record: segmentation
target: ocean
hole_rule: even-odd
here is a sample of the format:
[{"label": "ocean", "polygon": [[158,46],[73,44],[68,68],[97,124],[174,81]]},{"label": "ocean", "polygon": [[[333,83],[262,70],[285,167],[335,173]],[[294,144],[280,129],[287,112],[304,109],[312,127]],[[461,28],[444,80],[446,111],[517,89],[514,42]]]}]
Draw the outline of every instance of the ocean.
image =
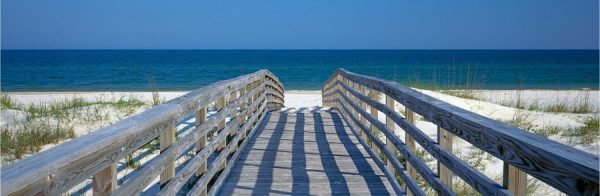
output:
[{"label": "ocean", "polygon": [[338,68],[344,68],[354,72],[397,81],[406,85],[424,88],[438,88],[453,89],[464,88],[487,89],[578,89],[585,88],[598,89],[599,81],[599,61],[598,50],[1,50],[1,74],[0,85],[2,92],[30,91],[150,91],[149,78],[155,78],[158,90],[165,91],[192,90],[217,81],[231,78],[263,69],[268,69],[280,78],[287,90],[319,90],[326,79]]}]

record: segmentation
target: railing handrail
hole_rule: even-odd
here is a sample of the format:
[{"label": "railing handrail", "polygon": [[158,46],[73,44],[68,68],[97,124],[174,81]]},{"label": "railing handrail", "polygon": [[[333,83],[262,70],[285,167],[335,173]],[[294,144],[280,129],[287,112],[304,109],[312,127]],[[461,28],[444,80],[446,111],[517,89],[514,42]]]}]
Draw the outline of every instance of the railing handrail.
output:
[{"label": "railing handrail", "polygon": [[[409,123],[398,124],[398,122],[407,120],[393,113],[393,110],[369,101],[369,97],[365,96],[342,81],[339,81],[338,76],[348,81],[383,93],[412,111],[419,114],[429,121],[513,166],[550,185],[561,191],[571,194],[598,194],[598,157],[591,154],[503,123],[457,107],[401,85],[395,82],[358,74],[342,69],[337,69],[335,73],[326,81],[322,88],[324,103],[330,101],[353,101],[342,92],[347,92],[356,99],[367,104],[395,118],[396,124],[405,129],[410,129],[406,133],[419,138],[418,128],[409,126]],[[428,140],[420,140],[414,139],[422,145],[439,145]],[[344,109],[352,111],[362,109],[356,105],[356,109],[351,106]],[[339,93],[339,98],[327,99],[327,98]],[[340,89],[327,93],[337,86]],[[381,129],[386,129],[384,125],[377,127]],[[437,150],[446,151],[437,146]],[[345,108],[338,108],[340,111]]]},{"label": "railing handrail", "polygon": [[[157,106],[80,137],[56,146],[27,158],[15,162],[2,168],[1,177],[2,195],[17,194],[58,194],[64,192],[120,160],[126,155],[136,150],[156,137],[168,127],[172,127],[182,120],[210,104],[230,94],[246,88],[257,82],[261,83],[258,87],[265,88],[255,92],[262,92],[263,96],[253,95],[249,99],[264,98],[266,104],[276,107],[281,107],[283,103],[283,86],[279,81],[277,77],[267,70],[259,70],[259,71],[227,80],[220,81],[203,87]],[[260,104],[255,106],[253,111],[265,107]],[[223,123],[229,113],[228,111],[222,119]],[[255,113],[248,117],[260,115]],[[233,108],[237,113],[237,107]],[[242,100],[245,105],[246,100]]]}]

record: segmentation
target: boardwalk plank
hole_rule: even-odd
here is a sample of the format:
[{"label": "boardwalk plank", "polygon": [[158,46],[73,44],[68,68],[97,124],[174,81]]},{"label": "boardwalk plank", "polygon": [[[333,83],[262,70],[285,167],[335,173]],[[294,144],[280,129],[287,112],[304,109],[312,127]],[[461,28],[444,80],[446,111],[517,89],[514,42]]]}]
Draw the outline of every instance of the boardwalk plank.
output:
[{"label": "boardwalk plank", "polygon": [[249,142],[247,147],[243,150],[217,195],[250,195],[254,194],[285,195],[328,195],[332,194],[381,195],[392,195],[396,194],[387,177],[365,150],[351,130],[338,118],[331,118],[336,114],[325,111],[309,113],[274,112],[266,119],[267,123]]}]

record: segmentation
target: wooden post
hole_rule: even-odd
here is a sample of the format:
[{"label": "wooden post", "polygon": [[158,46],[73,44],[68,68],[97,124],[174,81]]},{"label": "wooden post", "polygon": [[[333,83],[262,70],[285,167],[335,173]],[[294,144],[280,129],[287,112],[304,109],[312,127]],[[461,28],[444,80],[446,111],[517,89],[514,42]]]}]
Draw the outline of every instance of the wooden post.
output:
[{"label": "wooden post", "polygon": [[[346,95],[349,99],[350,100],[343,99],[340,94],[339,98],[345,106],[346,105],[347,105],[349,101],[353,100],[353,96],[349,95],[349,90],[346,90]],[[352,89],[356,90],[356,88],[354,88],[354,83],[353,83],[349,80],[346,78],[345,77],[346,83],[346,85],[350,88],[348,89]],[[354,129],[358,131],[360,136],[362,136],[362,131],[359,131],[362,129],[357,129],[356,124],[356,122],[351,122],[351,127],[352,125]],[[354,113],[354,108],[350,107],[348,109],[348,115],[351,115],[356,116],[355,111]],[[344,87],[339,87],[342,88]],[[340,108],[341,110],[341,105]]]},{"label": "wooden post", "polygon": [[[260,93],[261,93],[260,90],[258,91],[253,96],[253,102],[257,100]],[[258,81],[254,81],[252,84],[252,89],[256,89],[258,86]],[[252,108],[252,113],[254,114],[258,108],[259,106],[260,105],[256,105],[256,106]]]},{"label": "wooden post", "polygon": [[[260,89],[259,88],[258,93],[255,94],[255,100],[259,100],[258,99],[262,93],[263,93],[264,89]],[[258,88],[262,82],[262,79],[260,79],[256,81],[255,82],[254,88]],[[253,114],[257,112],[260,107],[260,104],[258,104],[254,107]],[[255,118],[253,122],[251,123],[254,125],[258,122],[258,118]],[[249,130],[252,130],[252,128],[249,128]],[[259,101],[261,101],[260,99]]]},{"label": "wooden post", "polygon": [[[354,85],[355,92],[356,91],[364,95],[366,94],[366,89],[360,86],[359,84],[355,83],[354,82],[355,87]],[[366,104],[361,101],[357,98],[353,96],[351,97],[354,97],[354,102],[357,103],[358,103],[359,107],[364,111],[366,111]],[[366,118],[357,111],[356,110],[354,116],[360,116],[360,123],[365,126],[367,126],[366,122],[367,122]],[[366,133],[361,133],[361,135],[365,141],[369,141],[368,137]],[[357,130],[360,130],[358,127]]]},{"label": "wooden post", "polygon": [[[206,107],[202,108],[196,112],[195,125],[198,126],[204,123],[206,119],[206,111],[207,113]],[[205,134],[202,136],[200,138],[197,142],[196,147],[196,153],[200,152],[205,146],[207,142],[207,135],[205,131]],[[205,173],[207,169],[207,164],[205,160],[199,167],[196,173],[196,176],[199,176]]]},{"label": "wooden post", "polygon": [[[246,101],[245,107],[248,107],[252,102],[253,104],[254,99],[254,95],[250,95],[246,100]],[[253,83],[251,83],[246,86],[246,92],[248,93],[254,89],[253,87]],[[244,118],[244,123],[248,123],[247,122],[249,119],[249,115],[246,115]],[[247,136],[249,128],[245,130],[243,130]],[[252,111],[252,108],[247,108],[247,110]]]},{"label": "wooden post", "polygon": [[206,188],[203,188],[202,192],[201,190],[199,196],[206,196],[207,194],[207,187],[205,187]]},{"label": "wooden post", "polygon": [[[395,135],[397,134],[395,128],[395,123],[390,117],[390,115],[386,115],[386,125],[389,130]],[[387,95],[386,96],[386,106],[392,110],[393,111],[395,111],[395,100],[391,97]],[[393,158],[397,158],[395,157],[388,157],[387,162],[387,166],[389,171],[396,176],[396,172],[394,167],[391,161],[389,161]],[[394,145],[388,137],[386,141],[386,145],[391,151],[395,156],[397,151]]]},{"label": "wooden post", "polygon": [[[452,135],[446,130],[438,126],[438,142],[441,147],[447,151],[451,153],[452,153]],[[450,170],[445,166],[438,161],[438,174],[441,180],[444,184],[448,185],[448,187],[452,188],[452,184],[453,172]]]},{"label": "wooden post", "polygon": [[504,165],[504,172],[503,181],[504,187],[511,191],[514,195],[519,196],[525,196],[527,192],[527,174],[517,168],[512,166],[505,162]]},{"label": "wooden post", "polygon": [[[405,139],[406,145],[411,152],[416,153],[415,141],[414,140],[408,133],[405,133]],[[405,107],[406,116],[407,122],[413,125],[415,124],[414,113],[413,111]],[[412,179],[416,180],[417,174],[417,173],[413,166],[407,161],[406,163],[406,167],[409,175],[410,177],[411,175]],[[412,192],[407,190],[407,195],[413,195]]]},{"label": "wooden post", "polygon": [[[217,111],[219,111],[223,109],[225,105],[225,96],[218,98],[215,105]],[[225,125],[225,119],[223,119],[218,123],[217,128],[217,133],[218,133],[224,129]],[[218,144],[217,149],[217,151],[219,151],[223,149],[225,147],[224,144]]]},{"label": "wooden post", "polygon": [[[370,113],[372,117],[376,120],[379,120],[378,116],[379,112],[376,108],[371,106],[370,109]],[[376,139],[379,139],[380,135],[379,133],[379,129],[372,123],[371,124],[371,130]],[[369,91],[369,97],[374,100],[377,101],[378,101],[376,97],[378,92],[375,90],[371,88]],[[379,157],[381,153],[381,149],[380,149],[376,146],[373,145],[373,142],[371,142],[371,148],[376,152]],[[365,90],[366,92],[366,87]],[[366,105],[365,108],[366,110]]]},{"label": "wooden post", "polygon": [[[237,91],[232,91],[234,92],[231,92],[229,97],[228,104],[230,104],[237,99]],[[237,132],[237,129],[230,129],[229,131],[229,135],[232,136]],[[237,113],[237,111],[234,111],[231,115],[230,117],[233,118],[236,116],[238,116]]]},{"label": "wooden post", "polygon": [[[332,91],[339,90],[339,92],[334,94],[332,97],[334,99],[340,99],[340,93],[344,93],[345,91],[345,89],[340,85],[342,84],[335,84],[335,86],[332,90]],[[343,79],[340,75],[336,75],[336,79],[333,81],[331,82],[336,82],[341,81],[339,82],[345,83],[346,81],[344,77]],[[333,106],[341,110],[340,105],[336,102],[335,102],[330,106]],[[350,126],[352,125],[347,125]]]},{"label": "wooden post", "polygon": [[[174,143],[175,143],[176,125],[170,125],[167,129],[161,132],[160,133],[159,142],[160,140],[160,149],[161,153],[164,151]],[[164,166],[165,167],[160,176],[160,184],[161,188],[163,186],[167,183],[174,177],[175,173],[175,161],[171,161]]]},{"label": "wooden post", "polygon": [[115,162],[95,175],[93,177],[93,181],[92,185],[93,189],[93,195],[96,196],[104,196],[109,195],[112,191],[116,189],[117,185],[116,165]]},{"label": "wooden post", "polygon": [[[239,107],[239,112],[238,117],[241,127],[246,121],[246,116],[244,115],[240,115],[242,111],[246,108],[247,99],[243,99]],[[240,98],[244,97],[245,93],[246,95],[246,90],[247,86],[240,88]],[[241,130],[241,139],[244,139],[246,136],[246,132],[245,130]]]}]

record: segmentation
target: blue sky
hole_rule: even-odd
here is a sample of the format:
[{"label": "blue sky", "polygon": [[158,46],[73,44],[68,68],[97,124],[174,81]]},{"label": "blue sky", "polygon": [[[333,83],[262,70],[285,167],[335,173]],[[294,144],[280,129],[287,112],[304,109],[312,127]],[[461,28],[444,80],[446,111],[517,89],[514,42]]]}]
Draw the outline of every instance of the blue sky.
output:
[{"label": "blue sky", "polygon": [[469,0],[444,1],[422,0],[303,0],[299,1],[281,0],[250,0],[240,1],[226,0],[212,1],[190,0],[163,1],[153,0],[136,0],[126,1],[118,0],[96,1],[66,0],[2,0],[1,11],[2,49],[9,49],[598,49],[598,0],[511,0],[495,1]]}]

